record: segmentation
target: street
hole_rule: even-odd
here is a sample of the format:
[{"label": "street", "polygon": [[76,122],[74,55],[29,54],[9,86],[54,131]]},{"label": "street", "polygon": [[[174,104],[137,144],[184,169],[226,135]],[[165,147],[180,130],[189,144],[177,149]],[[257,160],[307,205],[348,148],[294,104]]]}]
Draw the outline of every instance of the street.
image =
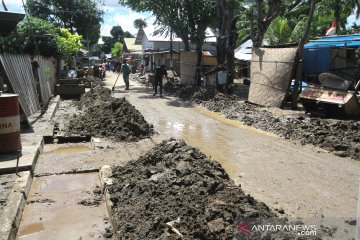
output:
[{"label": "street", "polygon": [[[360,174],[360,162],[351,159],[338,157],[323,150],[289,141],[225,118],[200,107],[194,107],[168,96],[161,98],[152,96],[152,89],[139,84],[135,81],[131,81],[130,91],[125,91],[121,75],[116,86],[115,97],[125,97],[142,113],[147,121],[155,125],[155,130],[164,136],[169,137],[183,138],[188,144],[198,148],[213,159],[219,161],[236,183],[241,185],[243,190],[257,199],[274,208],[281,208],[291,217],[299,217],[316,221],[320,219],[342,225],[349,231],[354,231],[355,227],[344,223],[356,218],[357,198]],[[106,82],[106,86],[111,88],[118,74],[109,73]]]},{"label": "street", "polygon": [[[113,97],[124,97],[141,112],[147,122],[154,125],[155,134],[149,139],[144,139],[137,142],[113,142],[103,139],[96,143],[47,144],[36,165],[35,176],[28,201],[18,233],[18,239],[46,239],[50,236],[55,239],[82,236],[90,239],[109,238],[109,218],[104,204],[95,191],[99,185],[96,172],[104,165],[119,166],[136,159],[162,140],[172,137],[185,140],[187,144],[197,148],[213,160],[220,162],[236,185],[241,185],[242,190],[259,201],[263,202],[282,217],[287,217],[291,220],[300,220],[306,224],[314,224],[319,228],[332,233],[331,239],[342,239],[354,236],[355,232],[354,220],[356,216],[358,180],[360,176],[360,162],[347,158],[341,158],[317,148],[300,144],[248,126],[243,125],[239,122],[227,119],[219,114],[211,112],[200,106],[194,106],[164,94],[164,99],[153,95],[153,90],[137,82],[134,74],[130,79],[130,90],[126,91],[121,74],[114,88]],[[61,101],[54,120],[61,122],[63,117],[77,110],[65,101]],[[118,75],[117,73],[108,72],[104,83],[106,87],[112,89]],[[77,221],[80,225],[76,230],[72,227]],[[74,219],[74,223],[65,220],[70,217]],[[91,226],[86,219],[94,219]],[[88,178],[92,178],[91,186]]]}]

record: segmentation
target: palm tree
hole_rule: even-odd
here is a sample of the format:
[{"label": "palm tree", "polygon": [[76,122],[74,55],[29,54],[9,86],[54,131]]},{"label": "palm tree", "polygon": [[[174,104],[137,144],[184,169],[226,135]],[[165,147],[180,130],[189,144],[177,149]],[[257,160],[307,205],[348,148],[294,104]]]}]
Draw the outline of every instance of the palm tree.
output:
[{"label": "palm tree", "polygon": [[145,20],[143,19],[136,19],[133,23],[134,27],[137,29],[143,28],[147,27],[147,24]]}]

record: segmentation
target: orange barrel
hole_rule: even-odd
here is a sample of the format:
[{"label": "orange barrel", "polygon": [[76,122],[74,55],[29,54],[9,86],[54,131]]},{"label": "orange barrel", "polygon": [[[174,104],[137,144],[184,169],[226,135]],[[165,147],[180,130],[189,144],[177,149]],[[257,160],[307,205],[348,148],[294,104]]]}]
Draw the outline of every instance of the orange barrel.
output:
[{"label": "orange barrel", "polygon": [[14,152],[22,148],[21,144],[20,133],[20,122],[19,105],[18,94],[3,94],[2,95],[0,91],[0,153],[9,152]]}]

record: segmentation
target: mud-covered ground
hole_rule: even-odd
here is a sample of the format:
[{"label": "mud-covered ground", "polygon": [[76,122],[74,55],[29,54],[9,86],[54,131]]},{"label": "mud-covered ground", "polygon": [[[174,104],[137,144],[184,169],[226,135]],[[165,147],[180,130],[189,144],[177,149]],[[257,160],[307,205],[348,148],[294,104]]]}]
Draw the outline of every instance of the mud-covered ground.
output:
[{"label": "mud-covered ground", "polygon": [[261,236],[261,239],[297,239],[297,236],[285,231],[272,233],[257,231],[248,236],[241,230],[243,223],[259,224],[272,223],[285,224],[286,220],[280,218],[264,204],[247,195],[245,195],[240,186],[236,186],[218,162],[210,160],[198,150],[187,145],[184,141],[171,138],[160,143],[147,153],[137,159],[123,166],[114,168],[112,177],[114,180],[113,185],[109,186],[110,199],[113,203],[112,210],[118,229],[117,234],[125,239],[234,239],[248,239]]},{"label": "mud-covered ground", "polygon": [[111,90],[100,86],[97,86],[81,96],[81,113],[73,115],[65,126],[65,131],[67,136],[77,135],[86,136],[105,137],[119,141],[134,141],[150,137],[154,133],[153,126],[146,121],[139,111],[124,98],[115,98],[111,96]]},{"label": "mud-covered ground", "polygon": [[[320,118],[308,115],[301,111],[276,111],[277,110],[257,106],[244,102],[247,97],[247,86],[236,85],[230,87],[229,95],[217,92],[213,89],[207,89],[196,87],[167,84],[164,89],[168,94],[175,95],[183,100],[202,105],[212,111],[218,112],[230,119],[237,120],[247,125],[271,132],[286,138],[298,141],[302,144],[311,144],[331,152],[340,157],[350,157],[360,161],[360,123],[359,119],[345,120]],[[281,114],[276,113],[281,112]]]}]

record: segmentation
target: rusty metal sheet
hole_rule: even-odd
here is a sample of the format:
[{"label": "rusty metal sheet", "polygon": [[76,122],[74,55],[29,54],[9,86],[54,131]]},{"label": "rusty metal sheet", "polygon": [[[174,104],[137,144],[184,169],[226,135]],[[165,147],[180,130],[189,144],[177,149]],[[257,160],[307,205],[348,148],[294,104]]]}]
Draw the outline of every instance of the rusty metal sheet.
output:
[{"label": "rusty metal sheet", "polygon": [[290,48],[255,48],[253,51],[251,63],[251,82],[248,101],[259,105],[273,107],[280,107],[283,105],[288,89],[290,82],[297,49],[295,46]]},{"label": "rusty metal sheet", "polygon": [[304,89],[304,91],[300,94],[300,98],[308,99],[310,100],[319,101],[336,104],[344,104],[348,102],[350,98],[354,95],[354,92],[348,91],[349,92],[337,90],[327,89],[321,87],[317,87],[312,85],[309,85],[308,87]]}]

